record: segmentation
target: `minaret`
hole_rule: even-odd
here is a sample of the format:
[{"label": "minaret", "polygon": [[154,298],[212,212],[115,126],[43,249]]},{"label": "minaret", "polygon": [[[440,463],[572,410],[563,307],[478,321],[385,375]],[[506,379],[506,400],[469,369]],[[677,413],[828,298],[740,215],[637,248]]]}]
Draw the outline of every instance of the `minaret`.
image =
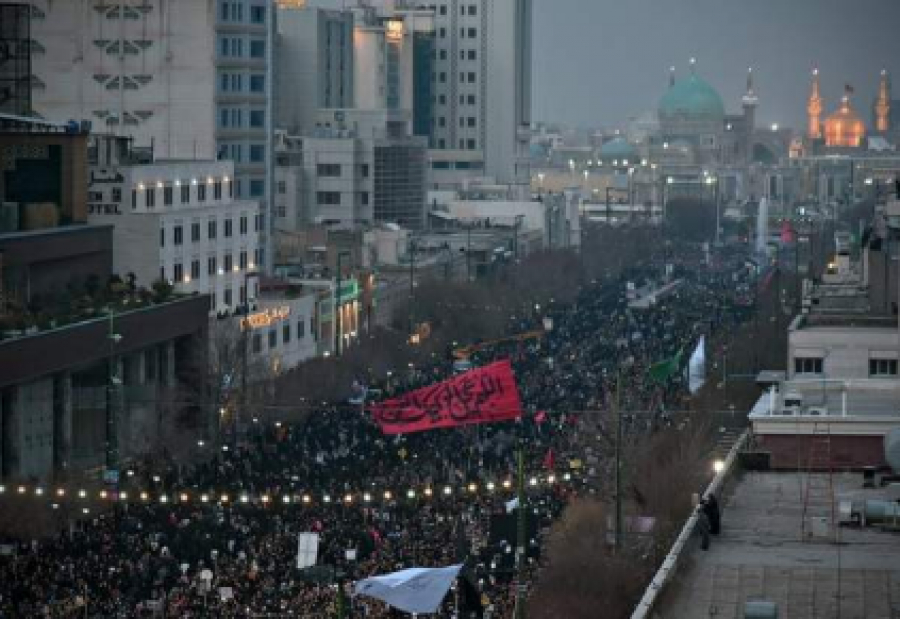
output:
[{"label": "minaret", "polygon": [[746,91],[742,99],[745,123],[743,151],[746,155],[747,162],[752,156],[752,135],[755,129],[755,112],[758,102],[758,97],[755,91],[753,81],[753,70],[750,66],[747,73]]},{"label": "minaret", "polygon": [[807,134],[810,139],[820,139],[822,136],[822,129],[820,120],[823,106],[820,94],[819,79],[819,74],[818,69],[814,69],[810,95],[807,108],[808,114],[808,132]]},{"label": "minaret", "polygon": [[878,97],[875,108],[876,114],[876,130],[881,133],[886,133],[890,128],[890,106],[891,100],[889,76],[886,70],[882,70]]}]

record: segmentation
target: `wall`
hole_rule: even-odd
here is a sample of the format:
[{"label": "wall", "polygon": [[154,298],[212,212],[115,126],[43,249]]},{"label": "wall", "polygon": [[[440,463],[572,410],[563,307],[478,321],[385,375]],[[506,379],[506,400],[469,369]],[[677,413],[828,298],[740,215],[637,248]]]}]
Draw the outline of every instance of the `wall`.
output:
[{"label": "wall", "polygon": [[[93,0],[33,0],[37,17],[32,17],[32,36],[46,51],[33,56],[33,70],[42,85],[33,92],[35,110],[49,120],[85,119],[92,121],[97,131],[127,132],[134,135],[139,144],[149,146],[152,140],[157,156],[214,158],[214,101],[216,73],[214,65],[215,51],[214,12],[219,3],[206,0],[147,0],[145,13],[128,5],[128,12],[138,14],[135,19],[109,18],[120,4],[107,4],[103,11]],[[115,46],[121,42],[125,44],[126,53],[120,53]]]},{"label": "wall", "polygon": [[[836,470],[859,469],[868,466],[882,467],[887,465],[884,456],[884,436],[836,436],[832,435],[830,447],[833,465]],[[758,450],[771,453],[771,468],[778,470],[793,470],[802,469],[808,466],[809,457],[813,444],[814,438],[809,436],[787,435],[756,435],[755,439]]]},{"label": "wall", "polygon": [[788,369],[788,377],[793,379],[795,366],[794,361],[795,357],[824,357],[823,367],[825,375],[829,378],[869,378],[869,358],[898,359],[898,335],[896,329],[856,327],[809,327],[789,332]]}]

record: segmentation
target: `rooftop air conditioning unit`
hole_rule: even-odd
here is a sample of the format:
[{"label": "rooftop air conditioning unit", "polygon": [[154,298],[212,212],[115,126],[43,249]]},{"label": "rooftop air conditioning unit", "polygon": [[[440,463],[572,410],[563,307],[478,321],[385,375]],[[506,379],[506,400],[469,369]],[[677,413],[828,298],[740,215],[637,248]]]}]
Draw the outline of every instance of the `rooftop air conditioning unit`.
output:
[{"label": "rooftop air conditioning unit", "polygon": [[828,412],[827,407],[819,406],[813,407],[807,407],[806,414],[810,416],[827,416]]},{"label": "rooftop air conditioning unit", "polygon": [[779,411],[780,415],[785,416],[795,416],[801,414],[801,409],[797,407],[786,407]]}]

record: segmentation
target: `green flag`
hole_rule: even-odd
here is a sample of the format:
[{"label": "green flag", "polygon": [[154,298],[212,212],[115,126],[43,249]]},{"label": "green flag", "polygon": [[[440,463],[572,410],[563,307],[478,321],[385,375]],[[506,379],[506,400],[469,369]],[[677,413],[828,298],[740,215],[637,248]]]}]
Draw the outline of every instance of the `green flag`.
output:
[{"label": "green flag", "polygon": [[660,383],[665,383],[672,377],[678,374],[681,366],[683,351],[681,348],[672,358],[666,359],[653,364],[648,371],[649,377],[654,381]]}]

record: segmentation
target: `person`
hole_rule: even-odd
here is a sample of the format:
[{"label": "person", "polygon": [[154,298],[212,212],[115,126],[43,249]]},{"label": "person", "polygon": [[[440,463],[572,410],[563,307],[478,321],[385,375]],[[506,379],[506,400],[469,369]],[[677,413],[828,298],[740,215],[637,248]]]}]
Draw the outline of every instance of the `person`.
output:
[{"label": "person", "polygon": [[705,501],[700,503],[697,509],[698,518],[697,521],[697,529],[701,536],[701,550],[708,551],[710,544],[710,523],[705,510]]},{"label": "person", "polygon": [[710,533],[713,535],[719,535],[720,531],[720,519],[721,515],[719,505],[715,495],[711,493],[708,495],[703,503],[703,509],[708,519],[710,527]]}]

